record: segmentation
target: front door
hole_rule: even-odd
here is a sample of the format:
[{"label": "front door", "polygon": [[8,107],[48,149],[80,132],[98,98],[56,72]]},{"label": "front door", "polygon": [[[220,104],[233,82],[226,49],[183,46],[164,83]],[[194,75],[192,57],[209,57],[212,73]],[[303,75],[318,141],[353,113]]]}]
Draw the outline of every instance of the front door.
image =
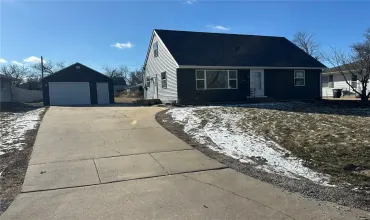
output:
[{"label": "front door", "polygon": [[265,95],[264,92],[264,70],[263,70],[254,69],[250,70],[250,96],[253,97],[262,97]]}]

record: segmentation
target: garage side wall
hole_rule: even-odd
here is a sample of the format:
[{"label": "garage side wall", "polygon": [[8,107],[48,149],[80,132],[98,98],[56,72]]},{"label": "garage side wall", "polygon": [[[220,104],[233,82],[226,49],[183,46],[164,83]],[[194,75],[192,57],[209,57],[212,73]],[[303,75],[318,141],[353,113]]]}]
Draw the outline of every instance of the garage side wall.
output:
[{"label": "garage side wall", "polygon": [[87,67],[80,65],[80,69],[76,69],[77,64],[66,68],[56,73],[46,77],[42,80],[43,84],[43,95],[44,105],[50,105],[49,92],[48,82],[89,82],[90,86],[90,94],[91,104],[98,104],[97,97],[97,92],[96,83],[103,82],[107,82],[109,87],[109,95],[110,103],[114,103],[113,80]]}]

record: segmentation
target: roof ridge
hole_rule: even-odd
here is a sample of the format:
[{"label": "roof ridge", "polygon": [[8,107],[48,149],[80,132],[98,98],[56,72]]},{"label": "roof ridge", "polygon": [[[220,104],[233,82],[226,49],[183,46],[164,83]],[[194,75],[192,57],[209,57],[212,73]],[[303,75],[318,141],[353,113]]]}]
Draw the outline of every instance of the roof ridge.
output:
[{"label": "roof ridge", "polygon": [[162,29],[154,29],[154,31],[162,31],[179,32],[197,33],[209,34],[222,35],[228,35],[245,36],[250,36],[263,37],[280,38],[286,38],[282,36],[260,35],[252,34],[231,33],[224,33],[212,32],[196,31],[180,30]]}]

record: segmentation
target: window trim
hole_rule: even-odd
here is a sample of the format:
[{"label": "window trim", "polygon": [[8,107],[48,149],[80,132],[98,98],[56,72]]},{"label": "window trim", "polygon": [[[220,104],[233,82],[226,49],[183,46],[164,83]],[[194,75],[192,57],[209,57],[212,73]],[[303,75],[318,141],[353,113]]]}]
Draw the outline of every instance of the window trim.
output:
[{"label": "window trim", "polygon": [[[305,77],[305,70],[294,70],[294,86],[300,87],[301,86],[305,86],[305,80],[306,82]],[[304,84],[302,85],[297,85],[296,83],[296,79],[303,79],[304,80]],[[296,77],[296,72],[303,72],[303,77]]]},{"label": "window trim", "polygon": [[[328,88],[334,88],[334,76],[335,75],[332,74],[328,75]],[[330,80],[331,77],[332,80]]]},{"label": "window trim", "polygon": [[[195,83],[196,90],[224,90],[228,89],[237,90],[238,88],[238,70],[234,69],[196,69],[195,72],[195,77],[196,85]],[[227,84],[228,88],[207,88],[207,71],[227,71]],[[199,80],[203,80],[204,82],[204,88],[197,89],[197,81]],[[197,71],[203,71],[204,73],[204,79],[198,79],[197,76]],[[230,80],[237,80],[236,81],[236,88],[230,88]],[[230,79],[230,71],[235,71],[236,73],[236,74],[235,78],[232,78]]]},{"label": "window trim", "polygon": [[151,85],[150,80],[151,80],[149,76],[147,76],[146,79],[146,87],[150,88],[150,83]]},{"label": "window trim", "polygon": [[158,41],[157,41],[153,43],[153,52],[154,58],[158,57],[159,55],[159,50]]},{"label": "window trim", "polygon": [[[167,73],[168,72],[165,71],[161,72],[161,88],[166,89],[168,88],[167,81],[168,83],[167,78]],[[163,81],[166,81],[166,87],[163,87]],[[162,78],[162,74],[164,73],[165,75],[165,79]]]}]

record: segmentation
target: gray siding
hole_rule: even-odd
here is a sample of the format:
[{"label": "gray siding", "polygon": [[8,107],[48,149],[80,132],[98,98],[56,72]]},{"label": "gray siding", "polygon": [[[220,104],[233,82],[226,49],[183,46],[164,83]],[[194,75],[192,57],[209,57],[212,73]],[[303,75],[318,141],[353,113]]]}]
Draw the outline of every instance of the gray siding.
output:
[{"label": "gray siding", "polygon": [[[178,87],[178,99],[179,103],[200,103],[223,102],[242,102],[247,100],[247,96],[249,96],[250,90],[250,70],[246,69],[238,69],[238,89],[200,90],[196,90],[195,69],[177,69]],[[294,86],[294,70],[264,69],[265,96],[273,98],[285,100],[294,99],[314,99],[320,97],[321,86],[320,83],[321,70],[305,70],[305,86]]]},{"label": "gray siding", "polygon": [[321,70],[305,70],[305,86],[294,86],[294,70],[274,69],[265,69],[265,96],[280,99],[314,99],[320,97],[321,87],[320,80],[321,74]]},{"label": "gray siding", "polygon": [[245,101],[247,96],[249,96],[249,70],[238,70],[238,89],[225,89],[203,90],[196,90],[195,69],[177,69],[178,87],[178,98],[179,103],[195,103],[218,102],[238,102]]},{"label": "gray siding", "polygon": [[[158,98],[164,103],[178,100],[177,91],[177,81],[176,70],[178,66],[175,60],[160,39],[159,39],[157,33],[153,32],[152,40],[151,41],[148,55],[145,67],[145,84],[147,77],[151,77],[150,85],[147,89],[144,94],[145,99],[149,99]],[[161,75],[162,72],[166,72],[167,78],[167,88],[162,88]],[[159,56],[154,58],[153,52],[154,54],[153,45],[156,42],[158,42],[158,46]],[[157,98],[155,84],[157,78],[158,90],[158,96]]]}]

